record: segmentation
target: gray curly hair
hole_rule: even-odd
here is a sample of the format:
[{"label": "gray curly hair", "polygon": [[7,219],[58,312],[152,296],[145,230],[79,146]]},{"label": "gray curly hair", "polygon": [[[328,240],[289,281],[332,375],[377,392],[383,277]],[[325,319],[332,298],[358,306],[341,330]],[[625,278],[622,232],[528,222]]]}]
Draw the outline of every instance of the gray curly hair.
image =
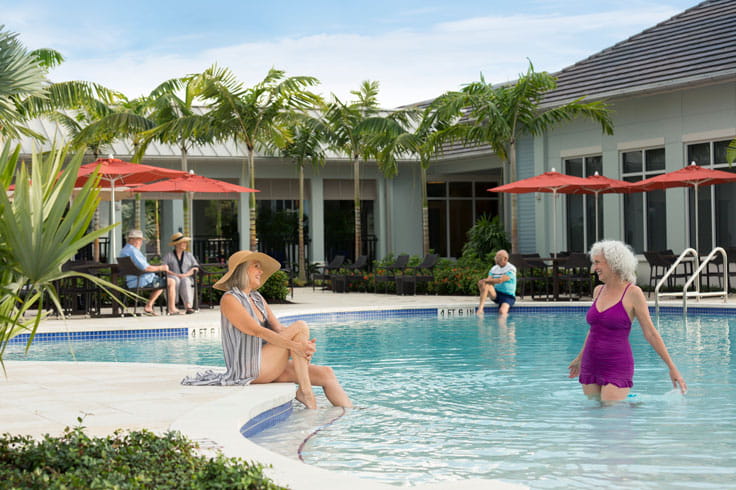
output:
[{"label": "gray curly hair", "polygon": [[602,255],[605,259],[611,269],[625,281],[635,283],[636,281],[636,271],[638,263],[633,251],[630,246],[620,241],[614,240],[602,240],[593,244],[590,250],[589,254],[591,258],[597,255]]}]

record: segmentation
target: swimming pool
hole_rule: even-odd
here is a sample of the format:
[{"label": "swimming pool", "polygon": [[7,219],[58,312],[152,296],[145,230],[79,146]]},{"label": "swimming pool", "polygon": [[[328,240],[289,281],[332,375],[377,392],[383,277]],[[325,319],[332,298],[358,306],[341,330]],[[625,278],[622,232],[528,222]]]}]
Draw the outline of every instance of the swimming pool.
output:
[{"label": "swimming pool", "polygon": [[[305,461],[321,467],[403,485],[470,478],[491,478],[528,484],[533,488],[660,488],[664,486],[733,487],[736,479],[736,390],[731,380],[736,369],[732,350],[734,318],[710,316],[684,321],[681,316],[663,316],[658,327],[691,390],[685,398],[672,394],[665,367],[636,328],[631,335],[637,366],[633,402],[605,408],[582,397],[577,381],[566,379],[566,366],[579,350],[586,330],[582,312],[564,313],[513,313],[503,326],[491,314],[484,319],[464,318],[451,321],[433,318],[338,321],[312,327],[320,351],[315,361],[333,366],[358,407],[311,439],[302,451]],[[178,362],[213,364],[208,349],[220,354],[218,340],[150,339],[116,343],[116,352],[101,360],[134,360]],[[333,415],[329,409],[317,414],[297,410],[288,422],[255,436],[257,442],[294,457],[299,440],[288,441],[282,434],[294,427],[311,428]],[[59,356],[52,349],[68,350],[70,344],[42,343],[33,346],[31,355]],[[78,360],[87,355],[87,346],[72,342]],[[134,358],[142,349],[147,351],[145,360]]]}]

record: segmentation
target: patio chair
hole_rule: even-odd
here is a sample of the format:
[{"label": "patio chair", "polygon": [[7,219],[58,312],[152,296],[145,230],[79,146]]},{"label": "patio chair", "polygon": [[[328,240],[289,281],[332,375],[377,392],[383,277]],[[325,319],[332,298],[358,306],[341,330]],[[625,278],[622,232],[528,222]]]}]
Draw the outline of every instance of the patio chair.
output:
[{"label": "patio chair", "polygon": [[533,300],[534,294],[535,282],[536,278],[534,277],[535,273],[534,269],[523,255],[519,254],[509,254],[509,261],[516,269],[516,283],[517,287],[516,296],[522,298],[526,295],[526,286],[530,285],[530,295]]},{"label": "patio chair", "polygon": [[345,255],[336,255],[328,264],[321,267],[321,271],[317,272],[312,275],[312,280],[313,292],[315,289],[315,280],[322,280],[322,289],[326,289],[326,285],[330,283],[330,280],[333,274],[337,272],[339,268],[343,266],[345,259]]},{"label": "patio chair", "polygon": [[[83,277],[67,277],[56,281],[55,285],[62,309],[65,316],[82,313],[88,316],[100,316],[101,288],[90,280]],[[88,261],[69,261],[62,265],[62,271],[66,272],[75,270],[86,272],[85,267],[88,264],[97,264],[96,262]]]},{"label": "patio chair", "polygon": [[[118,273],[122,280],[125,287],[139,296],[143,293],[151,293],[158,290],[163,290],[162,296],[165,301],[159,302],[159,306],[162,316],[164,312],[163,308],[167,301],[166,281],[167,279],[165,271],[153,272],[161,277],[163,286],[159,287],[144,287],[138,286],[134,288],[128,288],[126,282],[126,275],[140,276],[144,274],[148,274],[148,272],[143,271],[137,267],[130,257],[117,257]],[[137,317],[137,305],[139,300],[134,298],[133,301],[133,315]],[[127,295],[122,299],[127,307]]]},{"label": "patio chair", "polygon": [[[544,290],[544,299],[548,300],[550,297],[551,275],[550,267],[541,257],[538,253],[531,253],[527,254],[520,254],[530,268],[529,273],[532,278],[530,282],[532,288],[530,294],[533,300],[536,292],[537,298],[542,298],[541,291]],[[513,261],[510,262],[515,265]]]},{"label": "patio chair", "polygon": [[366,255],[360,255],[354,263],[345,265],[332,275],[332,283],[333,291],[340,292],[344,292],[348,290],[348,284],[353,283],[360,284],[364,286],[363,290],[367,292],[367,281],[363,278],[369,269],[368,256]]},{"label": "patio chair", "polygon": [[418,283],[428,283],[434,279],[433,271],[439,259],[438,254],[427,254],[424,258],[421,263],[416,266],[407,267],[403,275],[397,276],[396,280],[397,294],[403,295],[408,294],[410,289],[412,295],[416,295],[416,288]]},{"label": "patio chair", "polygon": [[208,264],[200,264],[196,276],[196,291],[195,298],[196,304],[195,309],[208,308],[214,308],[219,302],[222,293],[212,287],[215,283],[227,270],[227,266],[219,263],[212,263]]},{"label": "patio chair", "polygon": [[384,293],[387,292],[388,284],[396,282],[396,277],[400,275],[408,265],[410,256],[407,254],[400,254],[391,265],[378,267],[376,270],[374,292],[377,292],[379,283],[384,284]]},{"label": "patio chair", "polygon": [[571,302],[575,297],[580,298],[586,296],[592,297],[594,280],[591,270],[591,263],[587,254],[580,252],[570,252],[565,261],[562,267],[562,272],[559,278]]}]

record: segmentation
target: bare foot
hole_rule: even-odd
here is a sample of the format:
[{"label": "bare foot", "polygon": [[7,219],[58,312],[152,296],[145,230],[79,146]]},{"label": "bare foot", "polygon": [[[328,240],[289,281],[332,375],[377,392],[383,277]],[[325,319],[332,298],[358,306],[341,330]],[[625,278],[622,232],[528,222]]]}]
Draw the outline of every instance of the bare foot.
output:
[{"label": "bare foot", "polygon": [[295,398],[300,402],[305,405],[306,408],[311,409],[316,409],[317,407],[316,400],[313,392],[307,393],[309,394],[304,393],[301,389],[298,389],[296,393]]},{"label": "bare foot", "polygon": [[480,308],[476,310],[476,315],[480,317],[483,317],[484,315],[484,309],[482,308]]}]

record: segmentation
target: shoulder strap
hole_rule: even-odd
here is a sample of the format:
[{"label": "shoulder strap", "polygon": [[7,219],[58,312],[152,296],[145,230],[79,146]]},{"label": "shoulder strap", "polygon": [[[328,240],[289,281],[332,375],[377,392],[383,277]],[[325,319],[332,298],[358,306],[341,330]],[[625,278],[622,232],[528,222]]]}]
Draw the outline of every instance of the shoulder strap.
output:
[{"label": "shoulder strap", "polygon": [[632,284],[633,283],[628,283],[623,292],[619,301],[619,302],[622,301],[625,295],[629,288]]},{"label": "shoulder strap", "polygon": [[604,284],[599,291],[598,295],[594,297],[594,299],[593,303],[595,303],[600,295],[601,295],[604,288],[605,288],[605,284]]}]

